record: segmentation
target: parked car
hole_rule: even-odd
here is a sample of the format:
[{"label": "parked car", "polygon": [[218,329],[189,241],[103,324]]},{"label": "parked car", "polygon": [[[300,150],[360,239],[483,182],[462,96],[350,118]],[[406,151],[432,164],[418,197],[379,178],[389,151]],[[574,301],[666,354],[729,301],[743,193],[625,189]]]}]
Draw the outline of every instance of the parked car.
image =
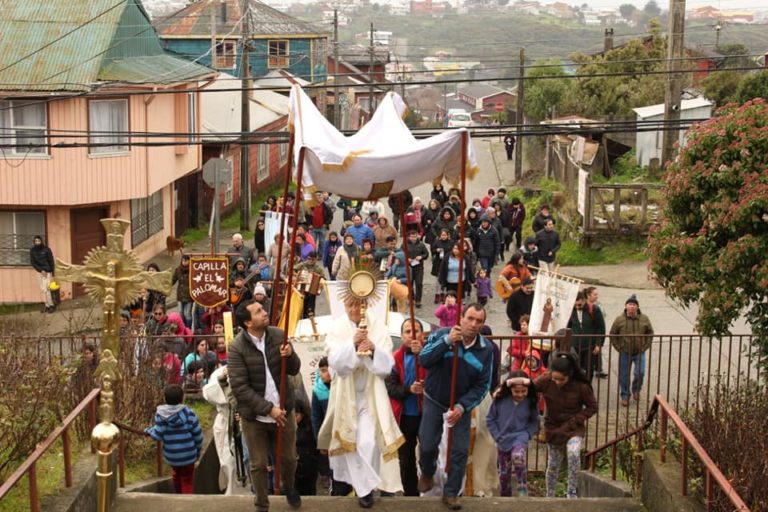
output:
[{"label": "parked car", "polygon": [[471,127],[473,123],[470,115],[466,113],[456,113],[451,115],[448,121],[448,128],[467,127]]}]

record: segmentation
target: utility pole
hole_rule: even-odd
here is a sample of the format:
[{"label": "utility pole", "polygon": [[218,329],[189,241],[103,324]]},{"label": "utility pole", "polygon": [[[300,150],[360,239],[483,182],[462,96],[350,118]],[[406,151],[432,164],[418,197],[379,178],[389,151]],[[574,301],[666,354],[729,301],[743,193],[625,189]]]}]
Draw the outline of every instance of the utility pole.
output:
[{"label": "utility pole", "polygon": [[247,142],[250,131],[250,112],[249,87],[250,78],[249,59],[249,8],[248,4],[249,0],[242,0],[242,13],[241,38],[243,42],[240,71],[241,83],[241,136],[242,140],[241,147],[240,170],[240,210],[241,214],[240,223],[240,230],[246,233],[249,229],[250,195],[249,162],[249,146]]},{"label": "utility pole", "polygon": [[333,49],[334,61],[334,72],[335,76],[333,77],[334,87],[334,100],[333,117],[336,128],[341,129],[340,108],[340,91],[338,79],[340,74],[339,57],[338,25],[338,13],[337,9],[334,9]]},{"label": "utility pole", "polygon": [[661,161],[662,169],[667,161],[673,160],[675,153],[674,144],[679,138],[679,130],[674,128],[679,122],[682,97],[683,76],[681,72],[684,47],[685,5],[685,0],[670,0],[669,19],[669,41],[667,67],[667,80],[665,96],[665,129],[663,133],[663,139]]},{"label": "utility pole", "polygon": [[721,23],[722,22],[718,21],[715,27],[716,34],[716,38],[715,51],[718,51],[720,47],[720,38],[722,27]]},{"label": "utility pole", "polygon": [[216,46],[217,46],[216,41],[217,34],[216,25],[216,14],[215,9],[216,5],[215,1],[211,0],[210,5],[210,21],[211,43],[211,67],[215,69],[217,68],[216,55],[217,57]]},{"label": "utility pole", "polygon": [[514,148],[515,156],[515,162],[513,183],[522,178],[522,161],[524,137],[522,135],[522,130],[524,123],[524,74],[525,50],[521,47],[519,55],[519,73],[517,94],[516,121],[518,126],[517,131],[516,143]]},{"label": "utility pole", "polygon": [[369,76],[369,105],[370,117],[374,116],[373,115],[374,109],[374,64],[374,26],[372,22],[370,24],[370,47]]}]

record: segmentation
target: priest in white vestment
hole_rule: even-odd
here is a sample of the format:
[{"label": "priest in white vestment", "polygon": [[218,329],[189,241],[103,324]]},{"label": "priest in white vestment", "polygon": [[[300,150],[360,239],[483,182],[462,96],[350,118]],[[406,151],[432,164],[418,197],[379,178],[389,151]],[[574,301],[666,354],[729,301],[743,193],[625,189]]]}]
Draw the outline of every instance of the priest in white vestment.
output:
[{"label": "priest in white vestment", "polygon": [[[332,478],[352,484],[362,508],[370,508],[373,504],[372,492],[376,489],[391,493],[403,490],[399,470],[398,449],[404,442],[404,438],[394,417],[384,381],[394,365],[392,342],[383,319],[367,315],[368,329],[360,328],[361,313],[359,304],[345,303],[346,317],[339,318],[326,337],[332,382],[327,414],[318,436],[318,448],[328,450],[330,467],[334,473]],[[357,354],[365,351],[373,351],[371,356]]]}]

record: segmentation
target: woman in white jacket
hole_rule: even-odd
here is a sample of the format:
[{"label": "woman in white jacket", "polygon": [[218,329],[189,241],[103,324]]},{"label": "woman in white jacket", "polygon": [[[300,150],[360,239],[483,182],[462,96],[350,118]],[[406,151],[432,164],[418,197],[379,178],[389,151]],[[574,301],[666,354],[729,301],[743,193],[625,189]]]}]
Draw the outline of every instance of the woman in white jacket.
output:
[{"label": "woman in white jacket", "polygon": [[203,398],[217,408],[217,413],[213,426],[213,436],[220,464],[219,483],[219,489],[226,488],[225,495],[234,495],[237,478],[237,470],[236,461],[230,448],[229,428],[231,409],[228,399],[229,391],[227,366],[222,366],[212,373],[208,383],[203,388]]},{"label": "woman in white jacket", "polygon": [[357,259],[359,250],[355,243],[354,238],[351,234],[347,234],[344,236],[343,245],[337,251],[332,264],[332,276],[337,280],[341,280],[343,281],[348,279],[353,259]]}]

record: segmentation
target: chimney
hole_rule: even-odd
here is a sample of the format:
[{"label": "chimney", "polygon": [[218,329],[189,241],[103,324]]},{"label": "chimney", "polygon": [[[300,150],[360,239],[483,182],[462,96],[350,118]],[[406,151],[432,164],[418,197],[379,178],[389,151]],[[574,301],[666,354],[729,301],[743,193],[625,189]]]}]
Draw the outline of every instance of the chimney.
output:
[{"label": "chimney", "polygon": [[764,68],[767,69],[768,69],[768,52],[766,52],[764,56]]},{"label": "chimney", "polygon": [[[227,0],[220,0],[221,4],[220,3],[221,7],[220,14],[222,24],[226,24],[227,22],[228,17],[227,8]],[[211,0],[214,1],[216,0]]]},{"label": "chimney", "polygon": [[613,28],[606,28],[604,32],[604,52],[607,52],[613,49],[613,36],[614,32]]}]

